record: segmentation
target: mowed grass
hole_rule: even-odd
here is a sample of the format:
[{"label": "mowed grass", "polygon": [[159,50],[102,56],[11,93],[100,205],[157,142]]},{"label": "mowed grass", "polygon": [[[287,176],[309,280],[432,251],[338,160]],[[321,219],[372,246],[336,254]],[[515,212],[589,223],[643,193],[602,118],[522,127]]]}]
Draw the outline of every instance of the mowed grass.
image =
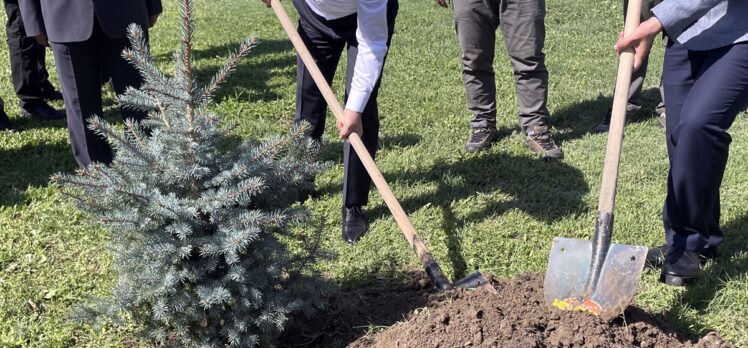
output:
[{"label": "mowed grass", "polygon": [[[523,146],[516,119],[517,110],[512,72],[502,43],[498,42],[496,63],[501,139],[492,149],[479,154],[467,154],[461,149],[469,129],[460,69],[459,52],[450,12],[427,1],[403,1],[380,95],[381,124],[379,166],[437,260],[451,277],[460,277],[477,269],[505,279],[525,271],[543,272],[553,236],[589,239],[593,230],[606,137],[586,132],[610,107],[617,60],[611,48],[623,21],[620,1],[556,0],[548,2],[546,54],[550,74],[549,103],[557,136],[567,156],[562,162],[542,162]],[[88,222],[47,182],[50,174],[75,170],[63,122],[46,123],[12,118],[28,130],[19,134],[0,133],[0,347],[116,347],[148,344],[132,336],[132,327],[95,329],[67,319],[69,310],[93,295],[106,294],[117,276],[111,272],[104,231]],[[239,124],[239,136],[258,137],[285,131],[292,122],[294,108],[295,56],[272,12],[258,1],[217,0],[197,3],[196,68],[200,79],[205,82],[222,62],[222,57],[248,35],[260,40],[251,57],[245,60],[216,98],[215,112]],[[718,260],[708,263],[696,286],[683,290],[659,285],[657,272],[645,271],[635,303],[664,315],[695,334],[715,329],[736,346],[748,346],[748,221],[748,199],[746,118],[740,115],[731,131],[734,140],[722,190],[722,221],[727,237]],[[336,284],[364,287],[370,279],[402,277],[401,270],[419,265],[378,194],[373,191],[367,211],[372,228],[361,242],[351,247],[340,240],[341,144],[330,119],[323,158],[335,164],[316,180],[321,197],[304,202],[315,215],[310,230],[322,226],[323,247],[335,256],[317,266]],[[663,133],[653,116],[663,49],[654,48],[643,100],[644,107],[627,126],[619,182],[614,233],[614,241],[652,246],[662,244],[661,207],[664,198],[667,160]],[[165,12],[152,33],[153,53],[165,68],[179,37],[177,1],[165,1]],[[18,113],[10,81],[6,46],[0,44],[0,93],[11,116]],[[106,101],[108,117],[116,117],[111,91]],[[341,96],[343,70],[339,69],[335,89]]]}]

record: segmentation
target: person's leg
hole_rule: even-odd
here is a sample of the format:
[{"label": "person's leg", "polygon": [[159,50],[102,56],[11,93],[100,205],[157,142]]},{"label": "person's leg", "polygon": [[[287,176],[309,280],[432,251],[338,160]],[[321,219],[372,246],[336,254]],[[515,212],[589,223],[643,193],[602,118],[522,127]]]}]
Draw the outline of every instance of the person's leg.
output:
[{"label": "person's leg", "polygon": [[498,4],[496,0],[466,0],[454,2],[454,19],[456,32],[461,50],[462,76],[466,92],[468,111],[472,114],[471,125],[471,135],[464,149],[469,152],[478,151],[488,147],[496,138],[496,90],[493,66],[495,51],[496,30],[499,24],[498,9]]},{"label": "person's leg", "polygon": [[20,129],[11,122],[7,114],[5,113],[4,108],[4,102],[2,98],[0,98],[0,131],[19,131]]},{"label": "person's leg", "polygon": [[[638,99],[642,91],[647,72],[649,58],[647,55],[644,59],[640,68],[632,73],[631,82],[628,95],[627,113],[632,113],[638,111],[641,107],[638,101]],[[651,10],[653,6],[653,2],[649,1],[643,1],[640,12],[640,22],[643,22],[651,18]],[[623,12],[625,21],[629,2],[628,0],[624,0]]]},{"label": "person's leg", "polygon": [[657,113],[659,126],[662,128],[666,128],[666,112],[665,95],[664,88],[662,82],[662,77],[661,75],[659,89],[660,101],[655,108],[655,112]]},{"label": "person's leg", "polygon": [[[334,76],[345,42],[332,30],[328,26],[330,22],[319,16],[310,9],[304,0],[295,0],[294,4],[299,12],[299,18],[298,32],[328,83],[332,84]],[[310,127],[307,134],[318,142],[324,134],[327,105],[320,91],[302,60],[297,55],[297,75],[295,123],[306,121]]]},{"label": "person's leg", "polygon": [[39,46],[34,39],[26,36],[17,0],[4,0],[4,4],[7,15],[6,31],[9,50],[9,56],[11,64],[11,72],[14,88],[19,100],[21,109],[25,109],[37,104],[44,102],[41,93],[41,86],[42,76],[39,75],[39,60],[44,58],[39,56]]},{"label": "person's leg", "polygon": [[545,37],[545,0],[532,0],[528,1],[514,0],[502,0],[500,4],[500,26],[511,62],[514,70],[516,94],[519,104],[519,122],[525,137],[525,144],[545,159],[559,159],[563,158],[563,153],[553,140],[550,131],[550,119],[547,107],[548,91],[548,72],[545,66],[545,56],[543,52]]},{"label": "person's leg", "polygon": [[[668,191],[663,212],[667,246],[672,248],[709,256],[713,254],[723,238],[719,223],[719,190],[727,160],[731,138],[727,132],[739,111],[745,108],[748,101],[748,44],[739,44],[724,48],[702,52],[690,51],[676,43],[667,49],[663,82],[666,95],[668,120],[666,132],[670,162],[670,171],[668,181]],[[696,274],[690,273],[683,278],[693,278]]]},{"label": "person's leg", "polygon": [[99,43],[95,37],[83,42],[61,44],[51,43],[64,98],[67,117],[67,122],[73,154],[79,166],[84,168],[93,162],[110,163],[112,154],[110,148],[105,139],[88,129],[88,123],[86,119],[93,115],[102,115],[101,88],[99,76],[99,66],[100,56]]},{"label": "person's leg", "polygon": [[[632,73],[630,86],[628,92],[626,112],[628,117],[642,108],[638,101],[642,91],[648,68],[649,56],[644,58],[641,68]],[[604,133],[609,130],[612,113],[612,109],[608,108],[605,117],[589,131],[593,133]],[[642,2],[640,21],[642,22],[652,17],[651,10],[659,0]],[[623,17],[625,22],[629,0],[624,0],[623,5]],[[657,106],[657,112],[660,116],[664,111],[664,105],[662,101]]]},{"label": "person's leg", "polygon": [[37,44],[38,54],[39,59],[37,60],[38,73],[40,77],[41,94],[44,99],[49,100],[62,100],[62,94],[56,88],[49,80],[49,74],[46,68],[46,48],[43,46]]},{"label": "person's leg", "polygon": [[[117,95],[121,95],[126,91],[127,87],[139,88],[143,82],[142,76],[136,68],[132,64],[122,57],[123,50],[130,47],[129,40],[125,38],[113,39],[105,36],[105,33],[102,38],[101,47],[101,55],[102,59],[100,63],[108,67],[111,78],[112,85]],[[147,117],[147,112],[124,107],[120,108],[122,120],[130,118],[140,122]],[[101,81],[100,76],[101,64],[93,75]]]},{"label": "person's leg", "polygon": [[[359,157],[346,140],[344,144],[344,184],[343,203],[345,207],[358,206],[365,206],[368,202],[368,197],[371,184],[371,179],[364,167]],[[383,71],[380,71],[380,76],[362,113],[362,121],[363,133],[361,138],[369,154],[374,158],[376,154],[380,124],[379,120],[377,99]],[[351,31],[347,37],[348,45],[347,56],[345,98],[347,100],[351,85],[358,52],[355,31]],[[388,25],[388,38],[387,45],[390,46],[399,5],[397,0],[389,0],[387,17]]]},{"label": "person's leg", "polygon": [[545,66],[545,56],[543,52],[545,37],[545,0],[524,1],[514,0],[502,0],[500,14],[500,25],[514,72],[516,92],[519,104],[519,119],[523,132],[527,133],[531,127],[541,125],[549,126],[550,122],[547,106],[548,72]]}]

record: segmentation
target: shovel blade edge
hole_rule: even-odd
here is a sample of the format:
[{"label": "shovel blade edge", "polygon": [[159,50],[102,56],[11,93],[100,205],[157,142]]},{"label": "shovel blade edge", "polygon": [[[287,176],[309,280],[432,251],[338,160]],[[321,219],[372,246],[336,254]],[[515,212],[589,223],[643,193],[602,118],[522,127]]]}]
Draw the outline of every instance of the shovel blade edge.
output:
[{"label": "shovel blade edge", "polygon": [[611,244],[602,269],[599,282],[593,288],[591,292],[586,290],[586,286],[592,255],[592,242],[588,240],[556,237],[553,241],[544,282],[544,297],[548,305],[563,309],[574,309],[588,311],[594,314],[617,314],[622,312],[630,302],[638,288],[640,278],[646,259],[647,247],[621,244]]}]

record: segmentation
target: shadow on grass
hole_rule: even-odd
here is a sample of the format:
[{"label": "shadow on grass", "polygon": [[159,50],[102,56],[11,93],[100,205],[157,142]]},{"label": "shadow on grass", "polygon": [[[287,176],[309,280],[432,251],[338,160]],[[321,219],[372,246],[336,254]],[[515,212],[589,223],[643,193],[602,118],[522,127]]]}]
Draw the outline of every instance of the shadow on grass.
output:
[{"label": "shadow on grass", "polygon": [[[378,143],[378,152],[390,150],[391,149],[412,147],[421,142],[422,138],[420,135],[413,133],[402,133],[404,134],[390,135],[380,137]],[[343,141],[336,139],[334,141],[326,142],[322,147],[320,155],[320,160],[325,161],[343,161]]]},{"label": "shadow on grass", "polygon": [[[398,148],[406,148],[415,146],[423,140],[420,135],[413,133],[402,133],[404,134],[391,135],[380,137],[378,145],[378,152]],[[343,159],[343,142],[338,139],[333,142],[324,143],[320,155],[320,160],[324,162],[329,162],[342,163]],[[318,188],[317,187],[315,196],[326,195],[331,195],[342,191],[342,185],[329,184]],[[377,190],[373,186],[371,190]]]},{"label": "shadow on grass", "polygon": [[29,144],[16,149],[0,150],[0,161],[3,165],[0,175],[0,206],[22,204],[26,198],[25,194],[28,187],[33,186],[39,187],[48,185],[51,175],[58,172],[71,172],[77,167],[73,159],[69,145],[63,141],[51,144]]},{"label": "shadow on grass", "polygon": [[[612,96],[605,96],[601,95],[596,98],[585,100],[563,107],[552,115],[552,120],[554,127],[560,134],[554,138],[561,143],[579,138],[587,134],[591,133],[590,130],[604,119],[608,111],[612,106],[613,100]],[[640,110],[636,112],[628,119],[627,124],[645,122],[650,119],[658,116],[654,110],[659,102],[659,89],[655,88],[651,88],[642,92],[639,99],[642,105]]]},{"label": "shadow on grass", "polygon": [[[213,97],[217,101],[232,98],[242,99],[242,94],[244,99],[248,98],[252,101],[269,101],[282,98],[268,82],[272,80],[274,74],[295,75],[296,58],[289,40],[258,40],[258,42],[247,57],[240,61],[235,70]],[[193,60],[200,63],[193,70],[194,76],[200,85],[207,84],[222,65],[228,55],[239,47],[240,42],[222,44],[205,49],[198,49],[193,51]],[[165,53],[153,57],[156,62],[170,64],[172,53]]]},{"label": "shadow on grass", "polygon": [[[505,213],[513,209],[518,209],[549,224],[564,217],[581,213],[588,208],[582,199],[589,189],[580,170],[560,161],[550,162],[532,158],[509,155],[493,151],[468,157],[454,162],[438,162],[433,166],[420,172],[396,173],[388,173],[384,176],[393,182],[409,184],[431,184],[436,190],[402,200],[401,204],[406,212],[414,212],[427,205],[440,208],[444,217],[442,227],[448,238],[449,255],[455,271],[455,278],[463,278],[467,272],[467,264],[462,256],[461,241],[458,232],[468,224],[483,221]],[[491,194],[498,191],[509,199],[494,199],[490,197],[479,197],[473,211],[465,216],[458,216],[452,210],[453,203],[482,193]],[[390,213],[386,206],[380,205],[367,212],[370,220],[388,217]]]}]

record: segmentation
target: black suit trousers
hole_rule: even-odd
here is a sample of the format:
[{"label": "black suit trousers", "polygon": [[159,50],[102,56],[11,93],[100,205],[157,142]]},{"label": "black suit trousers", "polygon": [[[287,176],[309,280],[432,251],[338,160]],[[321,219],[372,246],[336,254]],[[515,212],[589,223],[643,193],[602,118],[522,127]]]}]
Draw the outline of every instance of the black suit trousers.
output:
[{"label": "black suit trousers", "polygon": [[15,91],[20,101],[20,106],[25,107],[37,103],[43,102],[43,92],[54,88],[48,80],[48,74],[45,64],[45,54],[46,48],[38,44],[34,38],[27,36],[25,30],[17,0],[4,0],[4,5],[7,15],[6,32],[10,58],[12,79]]},{"label": "black suit trousers", "polygon": [[[115,92],[119,95],[124,93],[128,85],[137,88],[142,85],[142,79],[138,71],[121,56],[122,50],[130,46],[126,38],[113,39],[107,36],[96,21],[91,37],[84,42],[61,43],[52,43],[53,50],[64,97],[68,128],[73,154],[79,166],[84,168],[93,162],[112,163],[112,151],[105,139],[88,129],[88,118],[94,115],[102,116],[102,84],[101,73],[103,65],[108,69]],[[121,108],[122,119],[130,118],[141,120],[145,118],[147,113],[126,108]]]},{"label": "black suit trousers", "polygon": [[663,80],[667,113],[666,136],[670,167],[667,185],[667,193],[663,213],[667,245],[712,255],[724,238],[720,225],[720,188],[728,159],[729,147],[732,139],[728,132],[738,113],[748,107],[748,42],[741,43],[705,51],[692,51],[671,39],[665,53]]},{"label": "black suit trousers", "polygon": [[[295,0],[294,4],[300,16],[298,31],[301,37],[328,83],[332,83],[343,50],[347,48],[347,61],[345,87],[346,101],[350,90],[358,49],[356,34],[358,23],[356,14],[333,20],[327,20],[313,12],[303,0]],[[324,132],[327,104],[301,59],[297,57],[296,122],[307,121],[311,126],[309,134],[314,140],[320,140]],[[361,161],[346,140],[344,148],[343,202],[344,206],[363,205],[368,204],[368,196],[371,180]],[[370,155],[374,158],[378,144],[379,120],[377,98],[382,74],[376,85],[361,115],[363,129],[362,140]],[[387,12],[388,30],[388,47],[392,38],[398,7],[398,0],[389,0]]]}]

